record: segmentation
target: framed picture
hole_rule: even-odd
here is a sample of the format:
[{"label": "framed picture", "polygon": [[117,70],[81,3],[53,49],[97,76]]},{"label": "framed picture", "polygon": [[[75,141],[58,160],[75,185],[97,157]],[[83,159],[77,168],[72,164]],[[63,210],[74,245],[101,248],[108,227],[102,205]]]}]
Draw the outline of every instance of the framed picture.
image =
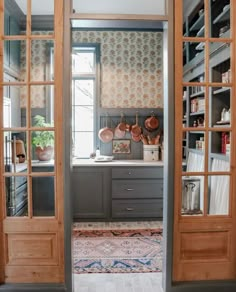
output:
[{"label": "framed picture", "polygon": [[130,147],[131,143],[132,142],[128,139],[124,139],[120,140],[113,140],[112,143],[112,153],[114,154],[118,154],[120,153],[125,154],[129,154],[131,151]]}]

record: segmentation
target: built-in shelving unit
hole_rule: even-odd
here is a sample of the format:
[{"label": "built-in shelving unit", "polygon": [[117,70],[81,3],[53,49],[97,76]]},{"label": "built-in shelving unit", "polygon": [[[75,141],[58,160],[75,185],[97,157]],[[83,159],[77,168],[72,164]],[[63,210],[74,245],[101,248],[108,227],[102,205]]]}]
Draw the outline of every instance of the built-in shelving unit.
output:
[{"label": "built-in shelving unit", "polygon": [[[183,78],[185,82],[194,82],[193,86],[188,86],[183,89],[186,93],[183,99],[183,126],[189,128],[193,127],[194,129],[185,133],[183,144],[183,159],[186,159],[188,152],[193,150],[193,148],[198,146],[197,142],[201,137],[201,141],[205,139],[205,134],[204,130],[206,115],[206,105],[205,99],[208,98],[209,110],[207,116],[209,119],[207,124],[215,129],[219,129],[218,136],[209,132],[209,159],[213,158],[211,149],[218,149],[219,153],[213,153],[215,157],[225,159],[225,155],[220,154],[222,140],[220,128],[224,134],[226,128],[231,125],[226,123],[221,124],[220,121],[223,121],[222,112],[225,111],[230,117],[231,83],[231,78],[230,74],[231,70],[230,57],[230,44],[226,42],[213,42],[209,43],[209,71],[208,73],[210,82],[222,83],[222,87],[209,87],[207,92],[204,85],[205,79],[205,48],[206,44],[201,39],[197,40],[205,35],[205,19],[204,2],[203,0],[193,4],[193,10],[189,14],[185,16],[184,29],[184,37],[194,37],[194,40],[187,40],[183,42],[185,50],[184,55],[184,65],[183,70],[184,74]],[[210,37],[225,38],[230,38],[230,6],[228,0],[220,1],[218,0],[211,3],[210,8],[211,19],[209,19],[209,31]],[[201,127],[201,131],[195,128]],[[217,144],[219,146],[211,146]]]}]

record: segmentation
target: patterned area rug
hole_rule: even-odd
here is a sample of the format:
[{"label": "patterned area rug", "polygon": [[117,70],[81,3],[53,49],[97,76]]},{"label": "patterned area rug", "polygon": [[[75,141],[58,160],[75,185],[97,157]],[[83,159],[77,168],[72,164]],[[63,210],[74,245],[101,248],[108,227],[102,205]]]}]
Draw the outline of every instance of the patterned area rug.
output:
[{"label": "patterned area rug", "polygon": [[73,230],[73,253],[74,273],[114,273],[161,272],[162,270],[162,228],[158,229],[114,230]]}]

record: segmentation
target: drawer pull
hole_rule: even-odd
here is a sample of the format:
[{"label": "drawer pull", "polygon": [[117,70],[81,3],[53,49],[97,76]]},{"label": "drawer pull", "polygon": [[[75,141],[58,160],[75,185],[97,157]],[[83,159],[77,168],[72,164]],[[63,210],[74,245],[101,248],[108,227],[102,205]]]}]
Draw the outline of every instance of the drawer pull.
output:
[{"label": "drawer pull", "polygon": [[129,170],[128,175],[131,175],[133,173],[130,171]]},{"label": "drawer pull", "polygon": [[135,190],[131,188],[127,188],[126,191],[133,191]]},{"label": "drawer pull", "polygon": [[134,208],[128,208],[130,207],[126,208],[126,211],[134,211]]}]

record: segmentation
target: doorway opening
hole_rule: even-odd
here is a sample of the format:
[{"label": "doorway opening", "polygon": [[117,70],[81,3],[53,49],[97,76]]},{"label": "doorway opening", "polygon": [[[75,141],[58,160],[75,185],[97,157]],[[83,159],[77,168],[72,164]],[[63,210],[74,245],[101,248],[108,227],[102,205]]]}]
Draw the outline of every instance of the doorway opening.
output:
[{"label": "doorway opening", "polygon": [[[72,183],[71,190],[74,195],[73,202],[74,231],[78,230],[103,228],[111,229],[118,226],[127,226],[132,228],[136,225],[151,230],[154,226],[163,228],[162,216],[163,202],[161,197],[156,197],[159,187],[163,189],[163,152],[158,154],[158,158],[154,167],[145,162],[143,149],[144,144],[142,140],[134,141],[129,129],[122,138],[115,137],[114,130],[118,124],[124,121],[129,126],[137,124],[144,130],[142,134],[151,140],[160,134],[159,144],[164,145],[164,117],[163,110],[165,91],[169,82],[164,77],[166,73],[164,68],[167,63],[167,23],[150,21],[145,22],[133,21],[92,21],[72,20],[72,48],[75,43],[87,47],[99,44],[100,50],[99,77],[97,90],[90,91],[83,86],[77,88],[78,92],[78,99],[85,96],[91,100],[91,96],[96,93],[95,107],[96,117],[92,123],[94,131],[94,150],[91,154],[92,158],[96,155],[95,151],[98,147],[101,156],[113,157],[113,161],[126,163],[126,165],[120,164],[118,168],[111,163],[104,166],[99,165],[99,162],[91,166],[91,159],[80,159],[73,157]],[[128,183],[122,175],[116,177],[115,172],[132,167],[144,170],[144,177],[137,177],[131,181],[143,189],[152,183],[152,195],[144,189],[142,196],[139,192],[127,199],[120,197],[119,190],[113,195],[123,182]],[[98,138],[99,129],[108,127],[113,130],[113,136],[111,140],[105,143]],[[156,131],[149,131],[145,126],[145,121],[150,116],[157,117],[159,124]],[[135,207],[143,205],[138,216],[126,215],[121,212],[123,207],[129,212],[133,212],[134,208],[127,205],[129,203],[136,203]],[[114,141],[121,143],[129,142],[127,147],[130,147],[126,153],[114,150]],[[76,280],[77,276],[73,275],[75,287],[86,276],[85,272],[80,280]],[[76,95],[72,85],[72,93],[73,97],[72,106],[76,104],[75,97]],[[76,102],[84,107],[84,111],[88,110],[88,103]],[[131,160],[140,162],[134,167]],[[157,174],[162,166],[162,176]],[[121,56],[119,52],[123,52],[127,55]],[[161,288],[161,277],[159,277],[159,284]],[[76,115],[72,109],[72,116]],[[81,126],[85,128],[86,122]],[[117,93],[118,98],[113,98]],[[145,204],[147,209],[142,209]],[[140,272],[140,276],[146,276]],[[101,278],[105,277],[101,274]]]}]

